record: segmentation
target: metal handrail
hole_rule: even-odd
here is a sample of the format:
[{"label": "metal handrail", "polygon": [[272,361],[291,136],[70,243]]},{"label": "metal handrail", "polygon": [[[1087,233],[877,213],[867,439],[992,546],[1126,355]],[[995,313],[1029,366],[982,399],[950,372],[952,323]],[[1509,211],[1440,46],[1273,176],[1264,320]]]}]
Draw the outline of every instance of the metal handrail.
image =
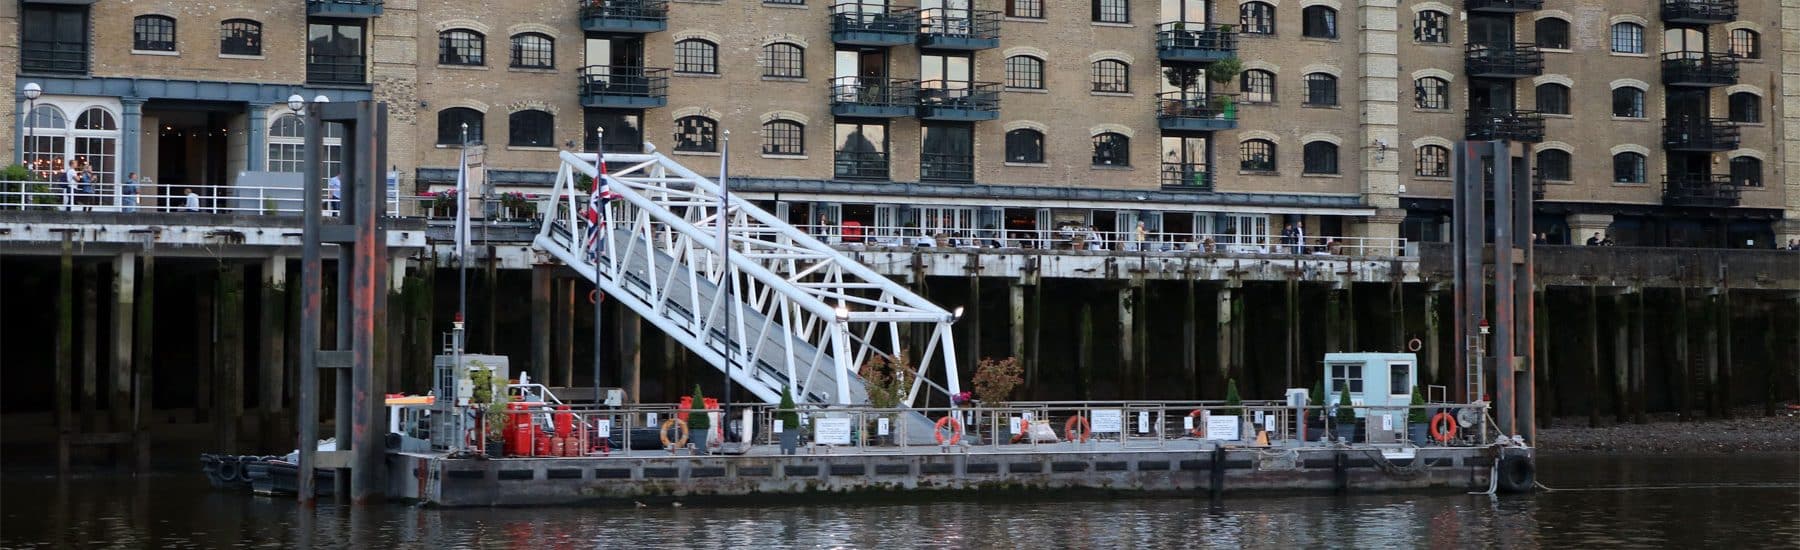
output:
[{"label": "metal handrail", "polygon": [[884,152],[840,151],[834,155],[834,175],[840,178],[863,179],[887,179],[889,175],[889,167],[890,159],[888,154]]},{"label": "metal handrail", "polygon": [[866,32],[908,34],[919,32],[920,24],[918,13],[914,10],[893,7],[883,3],[872,3],[851,2],[832,4],[831,9],[831,32]]},{"label": "metal handrail", "polygon": [[1208,118],[1226,120],[1236,120],[1237,94],[1176,91],[1157,93],[1158,117],[1195,118]]},{"label": "metal handrail", "polygon": [[974,181],[974,158],[972,153],[954,154],[920,153],[920,180],[939,181],[964,182]]},{"label": "metal handrail", "polygon": [[1293,254],[1390,258],[1407,256],[1407,240],[1403,238],[1371,237],[1345,237],[1306,235],[1300,243],[1286,242],[1278,235],[1248,235],[1203,232],[1181,233],[1147,231],[1141,240],[1133,228],[1111,231],[1102,231],[1087,227],[1073,226],[1027,230],[962,227],[877,226],[814,225],[795,226],[830,244],[910,248],[1005,249],[1072,250],[1181,254],[1224,254],[1249,255]]},{"label": "metal handrail", "polygon": [[1739,13],[1739,8],[1736,0],[1661,0],[1661,17],[1666,20],[1671,19],[1681,19],[1728,20],[1735,19]]},{"label": "metal handrail", "polygon": [[1661,63],[1665,81],[1694,82],[1718,84],[1729,84],[1736,81],[1739,75],[1739,60],[1726,53],[1679,51],[1663,54]]},{"label": "metal handrail", "polygon": [[1162,162],[1160,177],[1162,187],[1202,190],[1212,190],[1213,183],[1206,164],[1198,163],[1180,163]]},{"label": "metal handrail", "polygon": [[1680,117],[1666,120],[1664,130],[1664,146],[1677,147],[1699,147],[1733,149],[1741,142],[1741,129],[1728,119],[1722,118],[1690,117]]},{"label": "metal handrail", "polygon": [[1469,110],[1466,125],[1466,136],[1478,139],[1511,139],[1521,141],[1531,141],[1542,140],[1544,133],[1544,120],[1540,112],[1530,111],[1499,109]]},{"label": "metal handrail", "polygon": [[1159,50],[1193,49],[1233,51],[1237,50],[1237,33],[1230,25],[1218,24],[1171,22],[1157,25],[1156,44]]},{"label": "metal handrail", "polygon": [[880,106],[911,106],[917,104],[917,81],[902,79],[854,76],[832,78],[830,85],[830,96],[832,104],[854,104]]},{"label": "metal handrail", "polygon": [[[161,213],[197,213],[282,216],[302,215],[304,205],[299,188],[278,186],[178,184],[139,185],[137,194],[127,194],[123,185],[111,182],[86,184],[43,181],[0,181],[0,210],[41,210],[75,212]],[[387,194],[387,216],[400,217],[401,196],[395,191]],[[324,200],[324,216],[337,216],[337,202],[327,196]],[[197,204],[194,208],[188,207],[186,190],[193,190]]]},{"label": "metal handrail", "polygon": [[668,0],[579,0],[581,18],[597,18],[642,21],[658,21],[666,19],[668,14]]},{"label": "metal handrail", "polygon": [[921,106],[929,107],[974,110],[999,110],[1001,84],[989,82],[972,82],[935,79],[919,82],[918,95]]},{"label": "metal handrail", "polygon": [[1495,73],[1500,74],[1541,74],[1544,67],[1544,53],[1535,43],[1468,43],[1465,48],[1465,56],[1466,70],[1473,74]]},{"label": "metal handrail", "polygon": [[637,66],[603,65],[588,65],[580,68],[577,76],[582,95],[610,95],[655,98],[665,97],[667,93],[669,69]]},{"label": "metal handrail", "polygon": [[963,8],[929,8],[917,10],[920,34],[929,35],[961,37],[977,39],[995,39],[999,37],[1001,22],[1001,12],[988,10],[974,10]]}]

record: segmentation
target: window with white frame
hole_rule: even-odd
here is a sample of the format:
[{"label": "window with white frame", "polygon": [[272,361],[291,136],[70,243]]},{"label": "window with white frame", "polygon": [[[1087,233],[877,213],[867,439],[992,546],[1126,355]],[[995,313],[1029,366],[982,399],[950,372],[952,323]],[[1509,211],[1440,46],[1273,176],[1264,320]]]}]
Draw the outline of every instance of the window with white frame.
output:
[{"label": "window with white frame", "polygon": [[69,167],[79,172],[91,171],[97,184],[116,183],[119,178],[117,161],[120,133],[115,115],[106,108],[96,106],[84,108],[72,124],[64,110],[54,105],[38,105],[27,119],[22,152],[23,161],[42,179],[49,180]]},{"label": "window with white frame", "polygon": [[[271,125],[268,140],[267,171],[276,172],[296,173],[304,171],[304,119],[292,113],[279,116]],[[337,174],[342,164],[342,148],[343,126],[337,123],[327,123],[322,141],[325,170],[325,177]]]}]

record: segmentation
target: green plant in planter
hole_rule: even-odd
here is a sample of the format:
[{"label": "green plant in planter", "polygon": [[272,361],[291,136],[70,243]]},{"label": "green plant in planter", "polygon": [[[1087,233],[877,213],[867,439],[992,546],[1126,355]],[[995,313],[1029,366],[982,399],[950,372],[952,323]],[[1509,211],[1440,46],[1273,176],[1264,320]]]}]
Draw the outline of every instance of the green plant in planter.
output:
[{"label": "green plant in planter", "polygon": [[800,425],[799,417],[796,411],[796,405],[790,391],[784,387],[777,411],[776,419],[782,422],[785,430],[800,430]]},{"label": "green plant in planter", "polygon": [[1411,407],[1408,414],[1408,422],[1417,425],[1423,425],[1427,420],[1427,415],[1424,406],[1426,402],[1418,386],[1414,385],[1411,395]]},{"label": "green plant in planter", "polygon": [[1323,395],[1324,391],[1323,379],[1316,381],[1309,394],[1309,399],[1308,406],[1316,408],[1320,411],[1317,419],[1323,421],[1325,413],[1323,408],[1325,404]]},{"label": "green plant in planter", "polygon": [[703,433],[710,428],[710,418],[705,406],[704,397],[700,386],[696,383],[692,395],[692,402],[686,424],[689,429],[691,438],[693,433]]},{"label": "green plant in planter", "polygon": [[1222,59],[1211,64],[1206,70],[1206,78],[1215,84],[1228,84],[1235,80],[1244,69],[1242,60],[1234,56]]},{"label": "green plant in planter", "polygon": [[1225,414],[1230,415],[1242,416],[1243,410],[1241,407],[1242,403],[1235,379],[1235,377],[1228,380],[1226,395],[1226,404],[1228,408],[1224,409]]},{"label": "green plant in planter", "polygon": [[1341,426],[1353,426],[1356,421],[1356,417],[1352,404],[1352,400],[1351,393],[1346,384],[1340,387],[1336,419],[1337,423]]},{"label": "green plant in planter", "polygon": [[1201,77],[1201,70],[1191,66],[1171,66],[1164,69],[1165,80],[1173,87],[1180,90],[1190,90],[1199,84]]}]

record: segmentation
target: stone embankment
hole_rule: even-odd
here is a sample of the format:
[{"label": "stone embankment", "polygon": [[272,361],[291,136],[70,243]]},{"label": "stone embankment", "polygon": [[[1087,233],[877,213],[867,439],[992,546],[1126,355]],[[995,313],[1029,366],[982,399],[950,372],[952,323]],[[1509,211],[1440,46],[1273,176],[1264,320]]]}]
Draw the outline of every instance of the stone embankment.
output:
[{"label": "stone embankment", "polygon": [[1549,453],[1676,453],[1800,452],[1800,410],[1792,409],[1783,404],[1773,416],[1764,416],[1761,406],[1737,409],[1733,419],[1704,419],[1684,423],[1673,413],[1650,415],[1648,424],[1623,423],[1615,424],[1610,416],[1602,418],[1608,424],[1597,428],[1587,427],[1587,418],[1565,417],[1556,419],[1554,427],[1540,430],[1540,449]]}]

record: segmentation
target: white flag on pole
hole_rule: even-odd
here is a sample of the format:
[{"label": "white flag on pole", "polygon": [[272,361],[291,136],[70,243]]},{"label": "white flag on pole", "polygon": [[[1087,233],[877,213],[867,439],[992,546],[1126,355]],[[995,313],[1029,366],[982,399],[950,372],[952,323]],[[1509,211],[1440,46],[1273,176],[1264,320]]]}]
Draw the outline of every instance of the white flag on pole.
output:
[{"label": "white flag on pole", "polygon": [[468,169],[467,151],[466,146],[462,151],[459,161],[456,184],[457,216],[454,235],[456,245],[455,256],[462,259],[468,250],[470,237],[468,203],[467,197]]}]

